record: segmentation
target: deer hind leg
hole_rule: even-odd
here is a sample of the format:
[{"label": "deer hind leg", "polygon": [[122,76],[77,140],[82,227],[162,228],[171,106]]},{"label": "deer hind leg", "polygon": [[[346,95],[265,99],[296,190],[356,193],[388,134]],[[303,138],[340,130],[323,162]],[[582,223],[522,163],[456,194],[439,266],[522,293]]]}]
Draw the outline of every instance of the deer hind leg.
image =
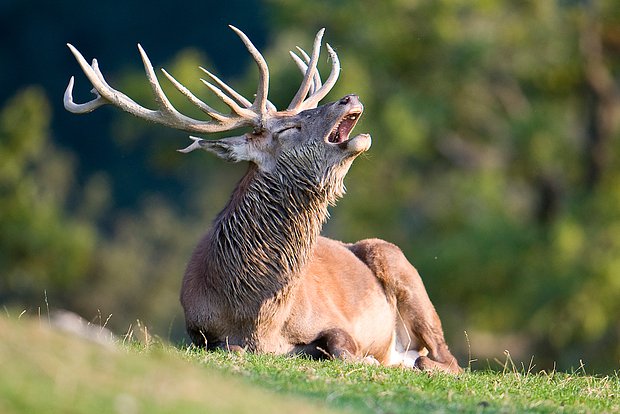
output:
[{"label": "deer hind leg", "polygon": [[309,356],[314,359],[330,359],[334,358],[343,359],[348,359],[355,358],[358,352],[358,347],[352,336],[342,329],[334,328],[320,332],[315,340],[307,344],[299,345],[295,348],[295,353]]},{"label": "deer hind leg", "polygon": [[409,262],[397,246],[379,239],[368,239],[349,246],[350,250],[364,262],[370,268],[383,284],[386,294],[395,301],[397,310],[394,350],[403,356],[405,365],[412,365],[423,370],[439,370],[457,374],[462,371],[457,361],[449,350],[444,338],[441,322],[437,313],[429,298],[418,272]]}]

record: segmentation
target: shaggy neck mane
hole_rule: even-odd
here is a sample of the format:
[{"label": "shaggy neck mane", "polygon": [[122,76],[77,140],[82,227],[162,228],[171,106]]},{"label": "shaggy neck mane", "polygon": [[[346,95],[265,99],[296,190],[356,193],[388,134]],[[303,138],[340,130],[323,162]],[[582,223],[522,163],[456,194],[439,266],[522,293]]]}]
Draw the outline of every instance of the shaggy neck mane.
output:
[{"label": "shaggy neck mane", "polygon": [[276,298],[287,292],[287,288],[294,280],[295,274],[305,265],[311,254],[324,222],[328,217],[328,205],[333,203],[345,191],[341,180],[333,173],[320,180],[303,173],[312,169],[306,165],[305,170],[284,161],[273,174],[261,171],[253,164],[236,188],[228,204],[215,220],[210,239],[211,247],[207,253],[212,276],[218,279],[218,287],[232,305],[239,303],[260,305],[269,299]]}]

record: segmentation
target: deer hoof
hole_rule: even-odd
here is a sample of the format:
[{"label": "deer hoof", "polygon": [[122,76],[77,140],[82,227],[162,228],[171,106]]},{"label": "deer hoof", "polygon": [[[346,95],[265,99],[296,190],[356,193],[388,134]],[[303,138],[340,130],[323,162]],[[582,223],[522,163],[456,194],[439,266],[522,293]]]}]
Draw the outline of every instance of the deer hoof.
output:
[{"label": "deer hoof", "polygon": [[441,363],[433,360],[426,356],[420,356],[415,363],[415,367],[423,371],[431,373],[434,372],[443,372],[451,374],[458,374],[464,372],[456,363],[456,359],[452,364]]},{"label": "deer hoof", "polygon": [[361,359],[362,364],[363,363],[369,365],[377,366],[381,365],[377,359],[372,356],[367,356]]}]

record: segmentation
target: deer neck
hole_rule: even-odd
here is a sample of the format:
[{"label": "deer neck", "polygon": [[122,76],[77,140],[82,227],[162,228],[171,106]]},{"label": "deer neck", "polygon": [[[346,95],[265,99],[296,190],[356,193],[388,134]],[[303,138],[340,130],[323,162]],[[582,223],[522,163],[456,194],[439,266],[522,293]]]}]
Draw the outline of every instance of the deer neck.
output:
[{"label": "deer neck", "polygon": [[235,190],[227,206],[216,218],[211,234],[210,261],[214,276],[220,278],[218,285],[231,304],[254,303],[259,306],[270,299],[277,299],[286,293],[310,257],[324,222],[328,216],[328,205],[335,196],[332,191],[327,191],[325,183],[297,174],[265,173],[250,163],[250,168]]}]

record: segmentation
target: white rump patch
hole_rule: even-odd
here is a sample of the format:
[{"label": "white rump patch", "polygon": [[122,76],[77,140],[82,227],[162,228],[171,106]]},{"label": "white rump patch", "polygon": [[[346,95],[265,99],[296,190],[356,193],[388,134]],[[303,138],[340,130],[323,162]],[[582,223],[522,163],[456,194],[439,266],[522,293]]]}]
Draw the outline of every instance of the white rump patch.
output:
[{"label": "white rump patch", "polygon": [[416,360],[421,356],[427,356],[428,352],[425,347],[419,351],[407,348],[412,344],[402,344],[398,337],[396,331],[393,336],[392,343],[390,348],[389,365],[394,366],[401,366],[414,369]]}]

